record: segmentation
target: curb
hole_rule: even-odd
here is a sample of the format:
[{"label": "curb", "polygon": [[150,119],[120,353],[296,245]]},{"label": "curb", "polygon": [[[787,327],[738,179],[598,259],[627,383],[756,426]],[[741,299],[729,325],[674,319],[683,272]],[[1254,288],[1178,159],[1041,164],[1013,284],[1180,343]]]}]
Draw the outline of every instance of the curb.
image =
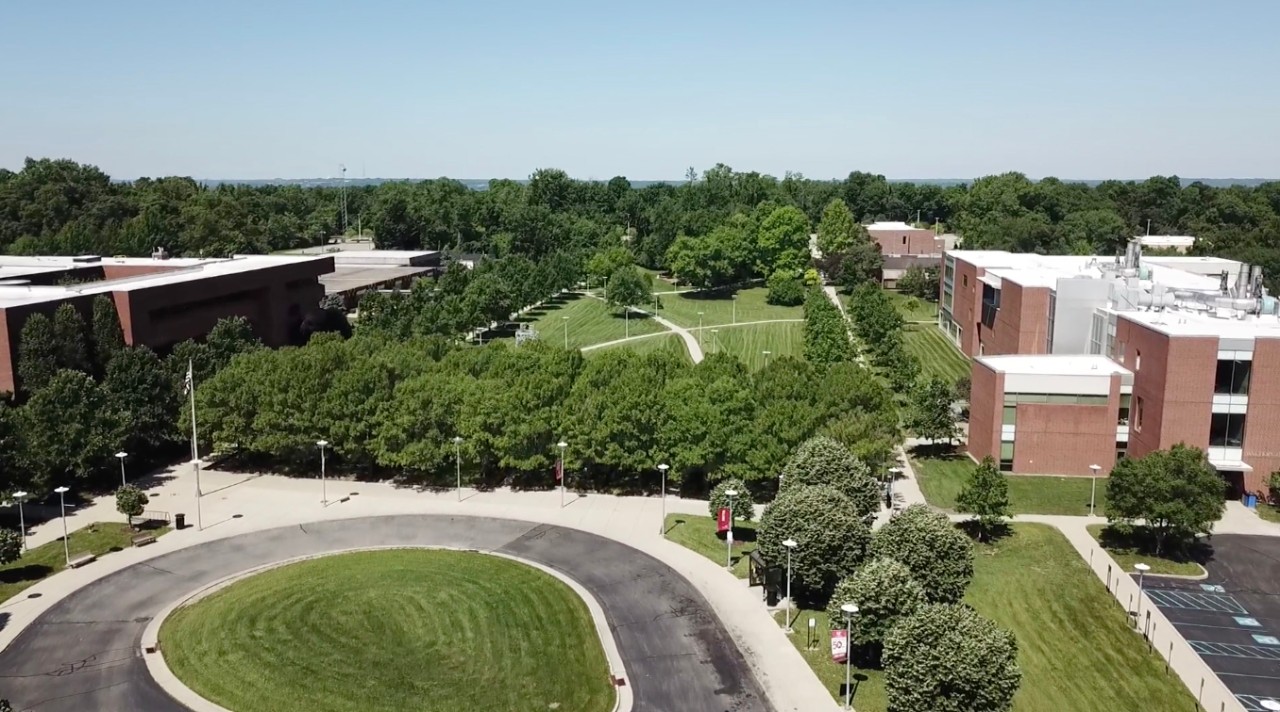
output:
[{"label": "curb", "polygon": [[611,712],[631,712],[635,702],[630,687],[625,684],[627,672],[603,609],[595,598],[574,579],[548,566],[504,553],[444,546],[387,545],[383,546],[349,548],[291,558],[251,568],[222,578],[184,596],[162,609],[147,625],[141,637],[140,653],[153,680],[171,697],[194,712],[233,712],[196,693],[172,673],[165,660],[157,636],[164,622],[174,611],[192,604],[227,587],[258,574],[293,564],[343,554],[395,550],[443,550],[476,553],[512,561],[538,570],[550,575],[568,586],[587,605],[610,670],[611,681],[622,680],[623,684],[612,684],[616,699]]}]

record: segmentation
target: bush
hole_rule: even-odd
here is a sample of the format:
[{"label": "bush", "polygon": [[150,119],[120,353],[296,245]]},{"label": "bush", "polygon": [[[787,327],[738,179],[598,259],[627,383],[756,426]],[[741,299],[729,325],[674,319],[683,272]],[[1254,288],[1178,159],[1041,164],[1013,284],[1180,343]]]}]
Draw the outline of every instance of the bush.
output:
[{"label": "bush", "polygon": [[823,436],[816,436],[807,440],[799,446],[783,469],[780,490],[784,492],[794,488],[812,485],[829,485],[838,489],[851,499],[858,516],[868,516],[878,511],[880,506],[880,486],[873,477],[868,466],[854,457],[850,451],[834,439]]},{"label": "bush", "polygon": [[791,555],[793,595],[811,604],[824,605],[840,579],[854,572],[865,559],[871,536],[870,531],[854,510],[853,503],[841,491],[829,486],[810,486],[791,489],[781,495],[767,507],[756,532],[759,551],[770,565],[785,565],[787,554],[783,541],[789,538],[798,542]]},{"label": "bush", "polygon": [[969,538],[959,531],[945,515],[935,512],[922,503],[906,508],[877,531],[873,540],[871,550],[875,558],[891,558],[907,566],[921,586],[930,602],[941,603],[957,603],[962,600],[966,588],[973,575],[973,546]]},{"label": "bush", "polygon": [[7,564],[17,560],[22,556],[22,537],[20,533],[11,529],[0,529],[0,565]]},{"label": "bush", "polygon": [[1021,680],[1021,672],[1017,662],[1017,644],[1014,635],[964,605],[928,605],[896,625],[884,641],[883,659],[888,710],[947,712],[1006,712],[1010,710]]},{"label": "bush", "polygon": [[913,614],[927,603],[923,589],[905,565],[892,559],[875,559],[838,584],[829,602],[827,611],[832,628],[844,628],[841,604],[854,603],[859,610],[852,620],[852,644],[878,648],[897,622]]},{"label": "bush", "polygon": [[734,519],[748,521],[754,518],[754,500],[750,491],[742,480],[730,478],[720,481],[712,490],[709,496],[709,512],[711,517],[716,517],[720,509],[729,506],[729,499],[725,493],[729,490],[734,490],[738,493],[733,499],[733,511]]},{"label": "bush", "polygon": [[773,273],[767,281],[768,292],[766,298],[767,303],[774,305],[787,306],[795,306],[801,304],[804,299],[804,288],[800,278],[796,275],[787,271],[780,270]]},{"label": "bush", "polygon": [[1268,491],[1269,501],[1274,504],[1280,504],[1280,470],[1270,474],[1268,481]]},{"label": "bush", "polygon": [[132,518],[142,514],[149,499],[145,493],[131,485],[123,485],[116,492],[117,510],[128,517],[129,526],[132,526]]}]

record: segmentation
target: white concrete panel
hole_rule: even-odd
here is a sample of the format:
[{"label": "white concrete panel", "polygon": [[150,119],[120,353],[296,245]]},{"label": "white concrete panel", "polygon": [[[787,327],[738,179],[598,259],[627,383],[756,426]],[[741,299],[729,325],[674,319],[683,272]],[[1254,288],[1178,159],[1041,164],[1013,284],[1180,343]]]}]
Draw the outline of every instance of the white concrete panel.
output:
[{"label": "white concrete panel", "polygon": [[1109,395],[1111,386],[1110,373],[1105,373],[1097,376],[1089,375],[1020,374],[1005,374],[1005,393],[1037,393],[1091,395]]}]

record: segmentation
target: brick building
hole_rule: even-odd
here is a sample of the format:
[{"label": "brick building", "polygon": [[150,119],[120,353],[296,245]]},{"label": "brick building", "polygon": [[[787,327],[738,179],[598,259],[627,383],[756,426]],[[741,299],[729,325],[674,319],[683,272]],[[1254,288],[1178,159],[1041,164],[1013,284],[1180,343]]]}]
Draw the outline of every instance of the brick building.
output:
[{"label": "brick building", "polygon": [[334,270],[330,256],[252,256],[219,259],[168,259],[77,257],[0,257],[0,392],[12,392],[16,385],[15,367],[22,327],[33,312],[51,315],[62,303],[72,303],[89,322],[94,298],[104,294],[115,306],[127,345],[147,345],[161,352],[182,340],[204,337],[222,317],[241,316],[248,319],[263,342],[276,347],[297,341],[299,327],[306,312],[316,307],[324,293],[318,277]]},{"label": "brick building", "polygon": [[1228,259],[1196,257],[1144,257],[1136,240],[1123,258],[1055,257],[960,251],[945,255],[939,325],[966,353],[973,356],[969,450],[974,457],[992,456],[1006,472],[1089,476],[1093,463],[1107,473],[1119,457],[1139,456],[1183,442],[1202,449],[1235,494],[1264,492],[1268,474],[1280,469],[1280,304],[1263,289],[1261,270]]},{"label": "brick building", "polygon": [[918,228],[903,222],[877,222],[865,226],[869,235],[879,248],[884,258],[881,277],[881,285],[893,289],[903,274],[912,266],[939,268],[943,252],[956,246],[957,236],[949,234],[936,234],[933,230]]}]

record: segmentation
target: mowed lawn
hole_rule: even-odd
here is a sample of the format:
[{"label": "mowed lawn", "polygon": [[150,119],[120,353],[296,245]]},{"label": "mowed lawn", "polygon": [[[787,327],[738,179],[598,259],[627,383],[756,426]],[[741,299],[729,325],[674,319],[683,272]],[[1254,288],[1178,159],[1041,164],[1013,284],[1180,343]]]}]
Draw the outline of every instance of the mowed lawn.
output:
[{"label": "mowed lawn", "polygon": [[898,311],[907,322],[922,322],[937,323],[938,306],[936,302],[929,301],[906,295],[900,292],[890,290],[886,290]]},{"label": "mowed lawn", "polygon": [[1119,565],[1125,571],[1134,571],[1134,565],[1141,562],[1151,566],[1150,573],[1186,576],[1201,576],[1206,573],[1201,563],[1208,560],[1212,552],[1211,546],[1206,541],[1198,541],[1190,545],[1189,550],[1163,551],[1161,556],[1154,555],[1155,547],[1154,537],[1146,534],[1143,527],[1137,526],[1126,532],[1123,528],[1102,524],[1090,524],[1087,528],[1090,533]]},{"label": "mowed lawn", "polygon": [[540,340],[564,346],[566,325],[568,330],[568,348],[578,348],[639,335],[667,331],[664,327],[644,315],[633,313],[626,320],[621,310],[611,308],[600,300],[585,295],[567,294],[527,313],[521,321],[529,321],[538,332]]},{"label": "mowed lawn", "polygon": [[165,660],[177,677],[206,699],[238,712],[384,712],[427,709],[437,712],[469,712],[473,710],[576,710],[602,712],[613,709],[614,696],[602,647],[585,604],[567,585],[544,572],[514,561],[472,552],[429,550],[389,550],[335,555],[293,564],[252,576],[176,612],[161,626],[160,641]]},{"label": "mowed lawn", "polygon": [[1018,712],[1136,712],[1197,709],[1194,700],[1176,676],[1165,672],[1164,663],[1131,628],[1122,606],[1113,599],[1060,532],[1046,525],[1012,524],[1013,535],[977,549],[975,576],[964,601],[1016,634],[1024,679],[1013,708]]},{"label": "mowed lawn", "polygon": [[[137,533],[122,522],[118,523],[98,522],[72,532],[66,548],[61,538],[32,548],[16,561],[0,566],[0,601],[6,601],[45,578],[65,569],[67,547],[73,557],[82,553],[92,553],[99,557],[132,546],[132,537]],[[159,536],[171,531],[168,526],[157,529],[149,529],[144,533]]]},{"label": "mowed lawn", "polygon": [[588,357],[619,349],[626,349],[643,354],[662,351],[669,352],[678,356],[686,362],[690,362],[691,358],[684,342],[679,336],[673,333],[655,335],[584,351],[584,355]]},{"label": "mowed lawn", "polygon": [[[679,294],[658,295],[661,305],[658,314],[681,326],[699,327],[699,312],[703,312],[701,325],[712,326],[734,323],[734,300],[729,292],[687,292]],[[767,288],[755,287],[736,291],[736,323],[783,319],[803,319],[803,311],[801,306],[788,307],[771,305],[766,302]]]},{"label": "mowed lawn", "polygon": [[914,324],[906,326],[903,336],[906,350],[920,361],[923,374],[940,377],[949,382],[953,382],[971,373],[971,363],[942,333],[935,325]]},{"label": "mowed lawn", "polygon": [[[701,330],[703,354],[724,353],[733,355],[754,371],[763,367],[767,359],[772,360],[784,356],[803,357],[803,322],[785,322],[781,323],[717,327],[715,333],[709,327]],[[693,335],[698,336],[699,332],[695,330]]]},{"label": "mowed lawn", "polygon": [[748,554],[755,549],[756,526],[754,522],[741,520],[735,517],[735,538],[731,555],[724,539],[716,530],[716,519],[712,517],[683,514],[668,514],[665,523],[665,534],[668,539],[700,554],[723,566],[728,556],[733,563],[733,573],[739,578],[747,578],[749,570]]},{"label": "mowed lawn", "polygon": [[[1011,514],[1087,515],[1089,510],[1091,478],[1019,475],[1007,475]],[[976,465],[965,454],[948,452],[935,455],[922,448],[918,448],[911,453],[911,461],[923,494],[929,503],[945,510],[954,511],[956,499]],[[1105,516],[1106,504],[1105,492],[1107,479],[1099,477],[1096,482],[1095,514]]]}]

